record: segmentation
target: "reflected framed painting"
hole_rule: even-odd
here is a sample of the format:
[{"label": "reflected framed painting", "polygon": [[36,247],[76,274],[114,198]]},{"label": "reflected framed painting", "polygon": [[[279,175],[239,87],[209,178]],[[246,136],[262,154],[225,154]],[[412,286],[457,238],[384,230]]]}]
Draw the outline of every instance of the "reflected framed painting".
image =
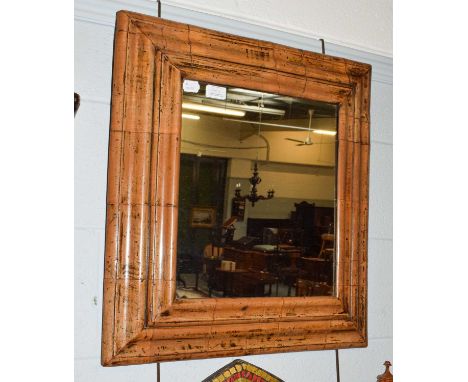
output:
[{"label": "reflected framed painting", "polygon": [[190,226],[194,228],[210,228],[214,227],[216,219],[216,209],[209,207],[192,207],[190,215]]}]

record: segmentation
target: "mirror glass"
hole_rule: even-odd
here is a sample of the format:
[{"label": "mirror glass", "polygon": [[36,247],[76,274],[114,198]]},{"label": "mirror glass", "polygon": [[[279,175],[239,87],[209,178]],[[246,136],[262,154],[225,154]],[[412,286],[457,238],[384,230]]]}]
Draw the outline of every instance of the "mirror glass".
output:
[{"label": "mirror glass", "polygon": [[247,89],[185,79],[183,85],[182,122],[177,257],[177,298],[311,296],[334,295],[336,262],[335,243],[337,124],[337,105]]}]

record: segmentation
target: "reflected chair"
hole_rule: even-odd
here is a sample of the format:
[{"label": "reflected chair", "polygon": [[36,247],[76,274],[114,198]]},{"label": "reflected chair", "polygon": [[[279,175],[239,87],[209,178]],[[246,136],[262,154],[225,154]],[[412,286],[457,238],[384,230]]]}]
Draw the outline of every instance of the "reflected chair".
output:
[{"label": "reflected chair", "polygon": [[319,258],[323,258],[327,260],[333,260],[334,250],[334,235],[329,233],[325,233],[321,235],[322,244],[321,242],[321,248],[318,256]]},{"label": "reflected chair", "polygon": [[184,274],[194,274],[195,278],[195,282],[194,289],[198,290],[199,273],[202,271],[202,266],[203,264],[200,258],[186,253],[179,253],[177,260],[177,282],[183,285],[184,289],[187,287],[186,282],[181,275]]},{"label": "reflected chair", "polygon": [[324,280],[330,283],[333,277],[332,275],[335,250],[335,238],[333,234],[325,233],[321,235],[322,243],[320,252],[318,257],[326,260],[326,262],[323,266],[321,270],[321,275]]},{"label": "reflected chair", "polygon": [[311,296],[313,295],[314,287],[314,282],[309,280],[305,279],[298,278],[296,282],[296,296]]},{"label": "reflected chair", "polygon": [[323,282],[315,282],[310,280],[298,278],[296,285],[296,296],[326,296],[331,294],[332,287]]},{"label": "reflected chair", "polygon": [[278,276],[282,282],[288,287],[287,292],[287,296],[291,296],[291,292],[292,288],[296,285],[298,278],[306,277],[306,272],[302,266],[298,266],[298,261],[301,257],[301,252],[298,250],[286,252],[289,262],[289,266],[285,267],[278,268]]},{"label": "reflected chair", "polygon": [[204,272],[207,276],[207,283],[209,295],[211,298],[212,290],[223,290],[223,285],[216,271],[216,269],[220,267],[222,257],[224,248],[216,246],[210,243],[205,246],[203,253],[204,259]]},{"label": "reflected chair", "polygon": [[331,284],[332,280],[332,272],[334,257],[334,235],[332,234],[326,233],[321,235],[322,242],[320,251],[318,257],[302,257],[301,260],[308,274],[308,279],[315,281],[319,281],[326,282]]}]

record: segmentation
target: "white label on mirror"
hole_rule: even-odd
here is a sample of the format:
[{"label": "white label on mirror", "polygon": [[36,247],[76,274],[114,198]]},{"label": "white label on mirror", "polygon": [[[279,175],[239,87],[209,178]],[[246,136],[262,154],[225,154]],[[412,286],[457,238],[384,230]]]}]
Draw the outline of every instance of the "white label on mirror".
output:
[{"label": "white label on mirror", "polygon": [[200,91],[200,86],[198,81],[188,80],[184,80],[183,83],[183,88],[184,92],[193,93],[198,93],[199,89]]},{"label": "white label on mirror", "polygon": [[212,85],[206,85],[206,97],[212,98],[214,99],[225,100],[226,98],[226,88]]}]

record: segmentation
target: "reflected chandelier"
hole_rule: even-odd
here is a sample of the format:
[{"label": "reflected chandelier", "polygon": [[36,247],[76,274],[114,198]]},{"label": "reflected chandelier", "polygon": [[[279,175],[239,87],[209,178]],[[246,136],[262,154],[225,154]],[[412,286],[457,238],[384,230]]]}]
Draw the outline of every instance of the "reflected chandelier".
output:
[{"label": "reflected chandelier", "polygon": [[234,201],[243,201],[248,200],[251,204],[254,208],[255,203],[261,200],[273,199],[275,190],[269,188],[267,196],[258,195],[257,190],[257,185],[262,182],[260,176],[259,178],[258,167],[257,162],[255,162],[254,167],[253,176],[249,178],[249,182],[251,185],[251,189],[250,193],[245,195],[241,196],[241,191],[240,184],[236,185]]}]

